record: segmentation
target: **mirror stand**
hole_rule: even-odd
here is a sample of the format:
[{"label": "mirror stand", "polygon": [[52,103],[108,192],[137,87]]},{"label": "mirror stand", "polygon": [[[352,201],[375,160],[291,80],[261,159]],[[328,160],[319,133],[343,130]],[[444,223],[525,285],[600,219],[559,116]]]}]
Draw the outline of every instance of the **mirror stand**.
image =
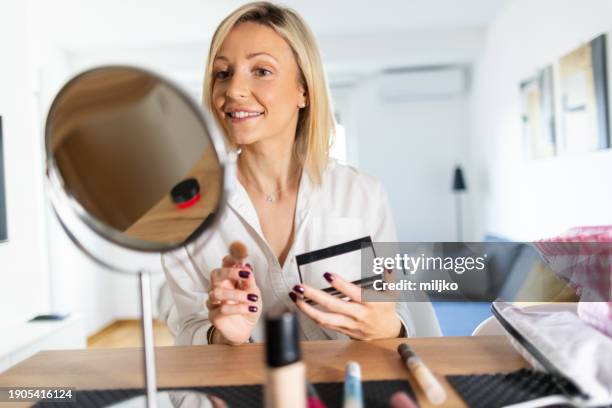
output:
[{"label": "mirror stand", "polygon": [[141,310],[141,322],[143,341],[143,353],[145,376],[147,403],[147,408],[156,408],[157,396],[155,350],[153,328],[153,321],[151,301],[151,285],[149,272],[139,271]]}]

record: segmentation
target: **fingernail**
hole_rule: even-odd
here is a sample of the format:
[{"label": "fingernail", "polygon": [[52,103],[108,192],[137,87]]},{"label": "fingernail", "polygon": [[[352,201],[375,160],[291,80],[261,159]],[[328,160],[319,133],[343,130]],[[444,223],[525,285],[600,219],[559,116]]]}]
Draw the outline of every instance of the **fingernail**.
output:
[{"label": "fingernail", "polygon": [[323,275],[326,280],[330,283],[332,282],[334,278],[333,277],[331,273],[327,272],[325,272],[324,275]]},{"label": "fingernail", "polygon": [[253,313],[256,313],[258,309],[256,306],[249,306],[248,310]]},{"label": "fingernail", "polygon": [[303,287],[299,285],[295,285],[293,288],[293,291],[298,293],[302,295],[304,294],[304,289]]},{"label": "fingernail", "polygon": [[252,271],[253,269],[251,264],[249,263],[247,263],[244,265]]},{"label": "fingernail", "polygon": [[247,297],[248,300],[254,302],[256,302],[258,300],[258,296],[255,294],[248,294]]},{"label": "fingernail", "polygon": [[291,293],[290,291],[289,296],[294,303],[297,301],[297,297],[296,293],[292,292]]},{"label": "fingernail", "polygon": [[239,276],[242,278],[246,279],[250,276],[250,272],[245,270],[241,270],[243,271],[239,271]]}]

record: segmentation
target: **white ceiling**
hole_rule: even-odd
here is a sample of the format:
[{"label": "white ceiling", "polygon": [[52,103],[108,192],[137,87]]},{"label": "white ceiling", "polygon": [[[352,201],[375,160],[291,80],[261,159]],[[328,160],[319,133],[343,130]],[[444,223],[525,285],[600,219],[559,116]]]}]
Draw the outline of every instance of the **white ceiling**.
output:
[{"label": "white ceiling", "polygon": [[[215,28],[223,18],[246,1],[242,0],[52,0],[27,0],[29,30],[32,40],[32,54],[40,68],[51,73],[46,76],[54,77],[58,87],[69,75],[91,66],[112,63],[122,63],[144,66],[172,77],[194,89],[199,89],[209,41]],[[469,64],[478,54],[484,40],[484,28],[504,6],[512,0],[283,0],[284,4],[297,10],[311,27],[319,41],[330,82],[340,82],[384,69],[411,66]]]},{"label": "white ceiling", "polygon": [[354,1],[346,0],[337,1],[329,0],[290,0],[284,2],[299,11],[310,24],[315,32],[320,35],[335,34],[347,34],[398,31],[429,28],[429,29],[450,28],[486,25],[508,0],[358,0]]},{"label": "white ceiling", "polygon": [[[246,1],[239,0],[100,0],[96,1],[66,0],[28,0],[32,29],[48,41],[71,48],[101,46],[188,43],[208,41],[214,29],[224,16]],[[317,36],[392,32],[419,29],[440,29],[486,25],[509,0],[284,0],[284,4],[296,9],[307,21]]]}]

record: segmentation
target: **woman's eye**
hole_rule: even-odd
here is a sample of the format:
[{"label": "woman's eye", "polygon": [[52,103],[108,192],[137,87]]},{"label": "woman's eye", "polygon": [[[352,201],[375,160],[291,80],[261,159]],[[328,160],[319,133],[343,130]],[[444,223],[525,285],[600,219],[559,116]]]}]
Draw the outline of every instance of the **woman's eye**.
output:
[{"label": "woman's eye", "polygon": [[224,79],[228,77],[229,76],[229,72],[226,70],[224,71],[217,71],[214,75],[215,79]]},{"label": "woman's eye", "polygon": [[267,76],[272,74],[273,73],[269,70],[262,68],[258,68],[254,70],[257,76]]}]

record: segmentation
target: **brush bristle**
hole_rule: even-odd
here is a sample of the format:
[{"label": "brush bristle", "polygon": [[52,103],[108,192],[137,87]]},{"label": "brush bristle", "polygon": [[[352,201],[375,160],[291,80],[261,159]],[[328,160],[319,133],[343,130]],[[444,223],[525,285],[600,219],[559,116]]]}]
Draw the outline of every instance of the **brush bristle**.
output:
[{"label": "brush bristle", "polygon": [[229,251],[231,256],[235,259],[242,259],[247,257],[248,256],[248,252],[246,247],[242,242],[238,241],[234,241],[230,246]]}]

